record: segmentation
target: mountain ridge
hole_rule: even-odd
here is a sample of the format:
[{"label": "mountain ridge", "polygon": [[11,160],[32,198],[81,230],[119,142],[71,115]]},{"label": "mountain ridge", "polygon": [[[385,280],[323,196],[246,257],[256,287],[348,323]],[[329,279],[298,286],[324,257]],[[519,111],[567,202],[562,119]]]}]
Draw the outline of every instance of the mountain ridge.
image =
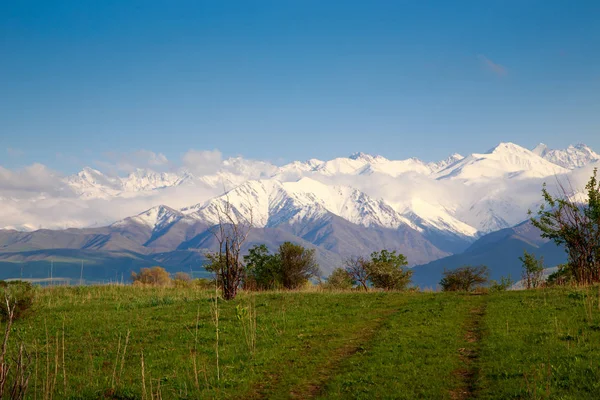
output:
[{"label": "mountain ridge", "polygon": [[[506,141],[486,151],[465,156],[454,154],[439,162],[425,162],[419,159],[393,160],[377,155],[358,153],[329,160],[294,161],[279,167],[269,163],[236,157],[222,161],[219,168],[201,168],[202,174],[186,168],[168,172],[137,169],[122,177],[107,175],[88,166],[78,173],[62,179],[54,192],[40,192],[25,201],[17,201],[9,196],[2,196],[0,203],[13,213],[6,218],[3,228],[27,227],[25,232],[0,230],[23,247],[18,248],[0,240],[0,252],[35,251],[60,248],[104,252],[129,252],[145,262],[159,258],[166,261],[202,259],[180,246],[206,233],[217,222],[228,201],[235,219],[252,219],[255,234],[275,246],[281,241],[272,235],[278,235],[317,247],[327,263],[339,261],[355,252],[367,253],[386,246],[408,253],[411,265],[422,264],[465,252],[487,234],[514,226],[526,218],[527,210],[538,208],[542,183],[549,179],[549,189],[556,190],[554,180],[572,179],[575,188],[599,164],[600,156],[581,143],[562,150],[551,150],[541,144],[530,150]],[[85,224],[87,214],[93,215],[92,223]],[[71,229],[49,231],[55,227]],[[42,215],[38,210],[50,210]]]}]

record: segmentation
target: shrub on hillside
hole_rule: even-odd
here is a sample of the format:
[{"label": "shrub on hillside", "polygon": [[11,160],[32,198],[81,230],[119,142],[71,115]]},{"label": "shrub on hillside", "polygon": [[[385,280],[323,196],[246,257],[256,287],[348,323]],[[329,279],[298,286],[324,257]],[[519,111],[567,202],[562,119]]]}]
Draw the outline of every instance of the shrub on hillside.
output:
[{"label": "shrub on hillside", "polygon": [[0,281],[0,318],[6,322],[9,318],[10,314],[9,309],[12,309],[13,313],[12,319],[16,320],[21,318],[30,310],[33,305],[35,296],[35,289],[31,283],[23,281]]},{"label": "shrub on hillside", "polygon": [[244,282],[244,288],[248,290],[268,290],[277,288],[281,286],[282,274],[282,266],[280,254],[270,254],[266,245],[262,244],[253,247],[249,249],[248,255],[244,256],[244,260],[246,264],[247,276]]},{"label": "shrub on hillside", "polygon": [[140,273],[132,272],[131,277],[134,285],[161,286],[167,286],[171,284],[171,279],[168,272],[164,268],[157,266],[149,268],[141,268]]},{"label": "shrub on hillside", "polygon": [[363,288],[366,291],[368,291],[370,280],[370,274],[372,271],[371,265],[371,261],[364,257],[360,256],[358,257],[351,257],[345,260],[345,270],[349,275],[353,284]]},{"label": "shrub on hillside", "polygon": [[[558,181],[559,194],[555,195],[550,194],[544,182],[542,190],[543,203],[539,207],[536,216],[532,216],[531,223],[542,232],[541,236],[552,240],[558,245],[564,246],[568,256],[568,262],[564,267],[571,270],[570,274],[575,282],[579,284],[587,284],[600,282],[600,253],[599,249],[600,225],[600,181],[597,176],[598,169],[594,168],[593,173],[585,187],[587,198],[582,200],[579,196],[572,196],[573,188]],[[530,210],[530,215],[534,214]]]},{"label": "shrub on hillside", "polygon": [[377,252],[372,252],[370,259],[363,257],[352,257],[346,260],[345,265],[345,270],[350,276],[353,284],[358,285],[367,291],[370,285],[376,288],[387,290],[406,290],[411,283],[412,271],[405,268],[408,264],[404,255],[393,251],[384,250]]},{"label": "shrub on hillside", "polygon": [[191,287],[192,285],[192,280],[189,274],[188,274],[184,272],[178,272],[174,275],[173,279],[173,283],[175,287],[180,288],[184,288]]},{"label": "shrub on hillside", "polygon": [[382,250],[379,252],[374,252],[371,254],[370,273],[370,279],[374,287],[386,290],[405,290],[411,282],[412,270],[402,268],[408,265],[406,258],[403,254],[398,254],[394,251],[390,252],[386,250]]},{"label": "shrub on hillside", "polygon": [[297,289],[305,285],[308,280],[319,276],[319,268],[315,259],[315,250],[304,248],[303,246],[288,242],[284,242],[279,249],[279,256],[281,260],[281,284],[287,289]]},{"label": "shrub on hillside", "polygon": [[245,268],[246,275],[244,281],[244,288],[248,290],[269,290],[283,287],[287,289],[298,289],[303,287],[311,278],[315,278],[319,276],[319,269],[315,259],[315,253],[314,249],[308,249],[300,245],[289,242],[281,244],[277,253],[273,254],[269,253],[268,249],[265,244],[255,246],[250,249],[248,255],[244,256]]},{"label": "shrub on hillside", "polygon": [[489,291],[492,292],[496,292],[505,291],[509,289],[514,283],[509,274],[508,278],[503,276],[501,277],[499,282],[495,280],[491,280],[490,282]]},{"label": "shrub on hillside", "polygon": [[519,259],[522,263],[522,276],[523,284],[526,289],[534,289],[541,286],[544,282],[543,277],[543,272],[544,268],[543,263],[543,258],[537,259],[534,254],[524,251],[523,257],[519,257]]},{"label": "shrub on hillside", "polygon": [[452,270],[444,270],[443,277],[440,283],[443,291],[464,291],[469,292],[478,287],[483,285],[488,282],[489,271],[486,266],[465,266]]},{"label": "shrub on hillside", "polygon": [[567,264],[561,264],[555,272],[549,275],[546,283],[551,286],[560,286],[575,283],[575,278],[573,272],[573,268]]},{"label": "shrub on hillside", "polygon": [[353,285],[352,277],[345,269],[339,268],[335,268],[327,280],[326,285],[325,283],[325,288],[329,289],[344,290],[351,289]]}]

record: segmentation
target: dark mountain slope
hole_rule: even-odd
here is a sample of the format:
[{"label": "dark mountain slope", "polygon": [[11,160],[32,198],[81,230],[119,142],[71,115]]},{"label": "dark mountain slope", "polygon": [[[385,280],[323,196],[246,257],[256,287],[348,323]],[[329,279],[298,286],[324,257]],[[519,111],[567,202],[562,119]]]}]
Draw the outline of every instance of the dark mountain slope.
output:
[{"label": "dark mountain slope", "polygon": [[466,265],[487,265],[491,272],[491,279],[498,279],[502,276],[510,276],[514,281],[520,280],[522,265],[519,259],[525,250],[539,257],[544,257],[544,265],[548,268],[566,262],[567,257],[564,249],[547,240],[540,237],[540,232],[527,221],[514,227],[501,230],[484,236],[477,241],[464,252],[427,263],[413,268],[413,282],[422,287],[436,287],[440,280],[444,269],[454,269]]}]

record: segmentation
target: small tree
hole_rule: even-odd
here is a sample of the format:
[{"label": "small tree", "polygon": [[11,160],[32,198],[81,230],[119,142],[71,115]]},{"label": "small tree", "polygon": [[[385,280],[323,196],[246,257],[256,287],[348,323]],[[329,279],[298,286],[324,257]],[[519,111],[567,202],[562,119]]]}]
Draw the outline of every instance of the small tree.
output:
[{"label": "small tree", "polygon": [[132,272],[131,277],[134,284],[137,284],[153,286],[166,286],[171,284],[171,279],[168,272],[164,268],[157,266],[149,268],[141,268],[140,273]]},{"label": "small tree", "polygon": [[349,275],[354,285],[359,285],[363,287],[365,291],[368,291],[368,285],[372,269],[370,265],[371,261],[359,256],[360,257],[351,257],[345,260],[345,270]]},{"label": "small tree", "polygon": [[405,290],[411,281],[412,270],[402,268],[408,265],[407,261],[404,255],[400,254],[396,254],[396,251],[381,250],[380,252],[373,252],[371,255],[371,261],[368,265],[370,279],[374,287],[386,290]]},{"label": "small tree", "polygon": [[505,291],[509,289],[514,283],[509,274],[509,276],[507,277],[503,276],[500,278],[500,282],[493,280],[490,281],[490,287],[489,287],[491,292],[496,292]]},{"label": "small tree", "polygon": [[587,202],[583,203],[576,201],[573,189],[567,191],[565,187],[559,183],[560,194],[556,196],[551,195],[544,184],[542,191],[544,203],[540,206],[536,216],[531,218],[532,224],[543,232],[541,236],[552,240],[558,245],[564,245],[568,256],[568,265],[576,282],[586,284],[600,281],[600,183],[597,179],[597,169],[594,169],[593,174],[586,186],[587,194]]},{"label": "small tree", "polygon": [[557,266],[557,270],[549,275],[547,280],[547,284],[552,286],[556,285],[560,286],[569,284],[575,281],[573,274],[573,269],[567,264],[562,264]]},{"label": "small tree", "polygon": [[335,268],[330,275],[327,280],[326,287],[332,289],[344,290],[351,289],[353,285],[353,281],[351,276],[345,269],[341,268]]},{"label": "small tree", "polygon": [[486,266],[464,266],[453,270],[444,270],[443,277],[440,283],[443,291],[466,291],[468,292],[472,290],[476,287],[484,284],[488,282],[489,271]]},{"label": "small tree", "polygon": [[21,318],[29,312],[33,305],[35,297],[35,289],[31,283],[24,281],[16,280],[18,281],[0,281],[0,319],[3,321],[8,321],[11,310],[8,309],[12,307],[12,317],[14,321]]},{"label": "small tree", "polygon": [[249,234],[252,227],[252,211],[249,207],[249,219],[234,210],[227,196],[224,203],[214,205],[214,211],[218,219],[218,224],[214,226],[211,230],[218,244],[218,251],[205,254],[210,263],[205,269],[211,270],[215,273],[217,281],[221,286],[224,300],[230,300],[236,297],[237,291],[245,276],[245,267],[241,258],[241,249]]},{"label": "small tree", "polygon": [[540,287],[543,282],[543,258],[537,259],[534,254],[524,251],[523,257],[519,257],[519,259],[522,263],[522,277],[523,283],[526,289],[530,289]]},{"label": "small tree", "polygon": [[281,282],[284,287],[288,289],[296,289],[302,286],[310,279],[319,275],[319,269],[315,259],[315,253],[314,249],[307,249],[302,246],[290,242],[286,242],[280,245],[279,252],[279,256],[281,260]]},{"label": "small tree", "polygon": [[282,277],[282,267],[280,254],[270,254],[265,244],[256,245],[249,249],[249,254],[244,256],[244,261],[246,265],[248,280],[253,282],[257,289],[264,290],[272,289],[281,285]]},{"label": "small tree", "polygon": [[30,283],[20,281],[10,282],[0,281],[0,299],[2,319],[5,323],[4,338],[0,347],[0,398],[5,398],[7,394],[10,399],[24,399],[27,391],[31,372],[32,357],[26,350],[24,344],[20,343],[16,356],[9,357],[8,350],[10,335],[13,330],[12,325],[15,320],[23,316],[24,312],[30,308],[33,302],[34,290]]}]

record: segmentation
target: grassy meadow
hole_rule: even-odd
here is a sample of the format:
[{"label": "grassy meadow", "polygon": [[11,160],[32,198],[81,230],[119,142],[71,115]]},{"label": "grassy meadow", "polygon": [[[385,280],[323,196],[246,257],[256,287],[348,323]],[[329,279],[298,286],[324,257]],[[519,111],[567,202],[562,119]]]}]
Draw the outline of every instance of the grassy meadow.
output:
[{"label": "grassy meadow", "polygon": [[598,288],[565,288],[502,292],[485,294],[315,291],[242,293],[233,302],[215,301],[215,293],[209,290],[123,286],[83,286],[38,288],[32,312],[14,323],[10,339],[10,351],[15,352],[18,343],[24,343],[31,358],[28,399],[171,399],[228,398],[417,399],[588,399],[600,399],[600,309]]}]

